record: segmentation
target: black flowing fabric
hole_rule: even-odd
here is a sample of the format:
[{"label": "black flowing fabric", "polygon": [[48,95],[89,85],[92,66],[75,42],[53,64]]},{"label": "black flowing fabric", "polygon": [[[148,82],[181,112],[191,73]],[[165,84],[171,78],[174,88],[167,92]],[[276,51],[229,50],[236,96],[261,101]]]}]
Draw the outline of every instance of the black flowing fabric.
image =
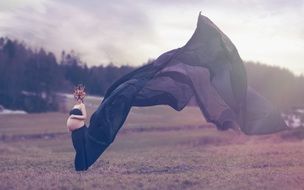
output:
[{"label": "black flowing fabric", "polygon": [[240,128],[245,134],[252,135],[273,133],[288,128],[277,110],[264,98],[252,89],[247,86],[246,70],[242,61],[235,47],[228,37],[223,33],[206,17],[200,14],[198,20],[197,27],[193,35],[186,45],[180,48],[172,50],[163,54],[151,63],[143,66],[124,76],[115,82],[108,90],[101,104],[91,117],[86,139],[86,152],[88,167],[93,164],[96,160],[113,141],[126,119],[131,107],[136,106],[168,105],[178,111],[182,110],[188,103],[190,99],[195,99],[197,104],[205,117],[210,122],[214,123],[218,129],[227,129],[235,126]]}]

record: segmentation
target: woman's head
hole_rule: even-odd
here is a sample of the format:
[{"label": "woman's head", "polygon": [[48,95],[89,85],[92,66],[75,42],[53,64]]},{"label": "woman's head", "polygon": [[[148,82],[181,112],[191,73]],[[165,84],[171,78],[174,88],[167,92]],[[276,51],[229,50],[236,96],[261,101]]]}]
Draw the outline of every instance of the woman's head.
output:
[{"label": "woman's head", "polygon": [[74,89],[74,94],[73,92],[75,100],[83,102],[83,100],[86,94],[85,91],[85,86],[81,84],[78,84]]}]

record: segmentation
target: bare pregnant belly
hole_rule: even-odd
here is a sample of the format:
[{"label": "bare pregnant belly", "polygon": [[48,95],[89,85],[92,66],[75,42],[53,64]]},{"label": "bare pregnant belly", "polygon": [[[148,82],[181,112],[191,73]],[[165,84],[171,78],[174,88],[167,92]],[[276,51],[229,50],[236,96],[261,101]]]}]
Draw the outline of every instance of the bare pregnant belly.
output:
[{"label": "bare pregnant belly", "polygon": [[79,128],[83,126],[84,126],[85,122],[84,124],[84,121],[76,119],[68,118],[67,123],[67,128],[71,130],[74,130]]}]

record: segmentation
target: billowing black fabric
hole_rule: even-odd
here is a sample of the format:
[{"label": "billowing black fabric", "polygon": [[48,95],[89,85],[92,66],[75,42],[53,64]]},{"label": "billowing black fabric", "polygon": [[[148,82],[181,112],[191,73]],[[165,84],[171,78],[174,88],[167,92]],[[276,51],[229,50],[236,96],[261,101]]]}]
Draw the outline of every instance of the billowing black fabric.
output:
[{"label": "billowing black fabric", "polygon": [[242,131],[247,134],[266,134],[284,130],[286,126],[279,113],[274,109],[270,103],[250,88],[247,88],[247,83],[245,67],[235,47],[226,35],[221,32],[208,18],[200,15],[198,19],[197,27],[193,35],[186,45],[180,48],[172,50],[163,54],[151,63],[143,66],[124,76],[115,82],[108,90],[101,104],[91,117],[90,124],[86,138],[87,163],[89,167],[94,162],[113,141],[117,133],[122,126],[132,106],[168,105],[178,111],[182,110],[188,103],[190,99],[195,99],[197,104],[201,110],[207,121],[214,123],[220,129],[227,129],[238,125]]}]

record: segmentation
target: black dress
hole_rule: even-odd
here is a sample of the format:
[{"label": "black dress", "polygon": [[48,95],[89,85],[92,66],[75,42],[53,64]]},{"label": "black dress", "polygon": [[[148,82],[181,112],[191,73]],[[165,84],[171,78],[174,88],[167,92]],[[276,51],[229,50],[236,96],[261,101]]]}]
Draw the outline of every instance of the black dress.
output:
[{"label": "black dress", "polygon": [[[84,124],[84,126],[72,131],[71,135],[74,148],[76,152],[74,163],[75,169],[76,171],[80,171],[87,170],[88,168],[86,152],[86,138],[87,128]],[[70,115],[82,115],[82,113],[80,109],[75,108],[70,111]]]}]

